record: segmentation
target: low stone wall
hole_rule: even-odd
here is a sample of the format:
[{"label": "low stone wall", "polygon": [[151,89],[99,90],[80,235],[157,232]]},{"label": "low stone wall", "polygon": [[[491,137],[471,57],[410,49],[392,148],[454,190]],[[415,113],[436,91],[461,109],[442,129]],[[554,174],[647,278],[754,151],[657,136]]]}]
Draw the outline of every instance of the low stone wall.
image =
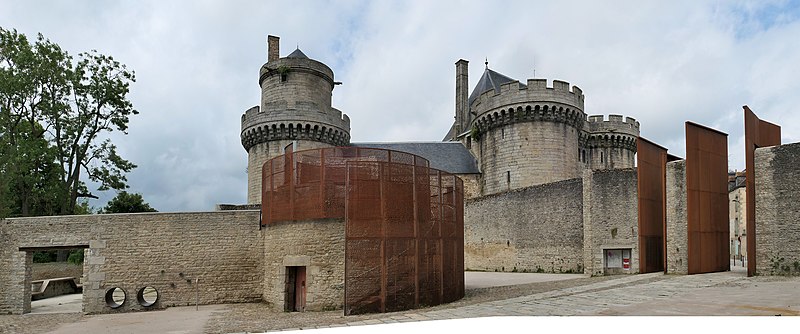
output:
[{"label": "low stone wall", "polygon": [[637,174],[635,169],[616,169],[614,170],[588,170],[584,172],[583,183],[583,218],[584,240],[584,273],[594,275],[610,274],[605,270],[605,250],[614,249],[631,249],[631,256],[628,270],[620,268],[617,272],[625,274],[637,274],[639,266],[638,235],[638,217]]},{"label": "low stone wall", "polygon": [[[35,250],[59,247],[86,248],[83,307],[85,313],[109,313],[145,309],[135,300],[138,290],[150,285],[159,291],[159,299],[150,309],[194,304],[196,293],[200,304],[211,304],[261,301],[263,288],[263,238],[259,226],[259,211],[220,211],[189,213],[148,213],[19,218],[0,220],[0,313],[21,313],[30,311],[31,254]],[[121,307],[113,309],[106,305],[105,294],[112,286],[126,290],[127,298]]]},{"label": "low stone wall", "polygon": [[342,309],[344,298],[345,226],[343,218],[294,222],[285,222],[269,224],[264,229],[264,242],[263,255],[265,259],[263,275],[264,279],[263,299],[278,310],[286,310],[287,267],[300,266],[306,267],[306,310],[315,311]]},{"label": "low stone wall", "polygon": [[666,192],[667,262],[667,273],[674,274],[688,274],[688,227],[686,205],[686,198],[687,194],[686,185],[686,163],[684,159],[667,163],[666,170]]},{"label": "low stone wall", "polygon": [[756,226],[756,275],[800,275],[800,158],[800,143],[756,149],[755,156]]},{"label": "low stone wall", "polygon": [[583,272],[582,180],[578,178],[542,185],[534,186],[491,195],[465,201],[465,266],[466,270],[545,272]]},{"label": "low stone wall", "polygon": [[32,263],[32,280],[42,280],[54,278],[71,277],[75,278],[79,282],[83,274],[83,264],[76,264],[65,262],[52,262],[50,263]]}]

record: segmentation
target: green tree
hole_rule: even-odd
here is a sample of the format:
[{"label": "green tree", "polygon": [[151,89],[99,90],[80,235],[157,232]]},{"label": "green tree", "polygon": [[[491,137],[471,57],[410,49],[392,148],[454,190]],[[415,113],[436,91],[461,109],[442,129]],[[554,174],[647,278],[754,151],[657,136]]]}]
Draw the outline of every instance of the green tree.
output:
[{"label": "green tree", "polygon": [[[35,43],[30,43],[25,36],[14,30],[0,28],[0,170],[6,174],[0,181],[0,205],[6,205],[0,211],[19,215],[74,214],[79,198],[98,198],[87,189],[85,179],[98,182],[100,191],[111,189],[121,190],[127,188],[125,174],[137,166],[117,155],[116,146],[107,137],[108,132],[119,131],[126,133],[130,115],[138,114],[128,99],[130,84],[135,82],[135,73],[111,57],[93,51],[79,54],[76,61],[65,51],[39,34]],[[27,174],[37,174],[26,179]]]},{"label": "green tree", "polygon": [[153,209],[149,204],[145,202],[141,194],[135,193],[129,193],[125,191],[121,191],[114,198],[109,201],[103,211],[103,213],[125,213],[148,212],[157,212],[157,210]]}]

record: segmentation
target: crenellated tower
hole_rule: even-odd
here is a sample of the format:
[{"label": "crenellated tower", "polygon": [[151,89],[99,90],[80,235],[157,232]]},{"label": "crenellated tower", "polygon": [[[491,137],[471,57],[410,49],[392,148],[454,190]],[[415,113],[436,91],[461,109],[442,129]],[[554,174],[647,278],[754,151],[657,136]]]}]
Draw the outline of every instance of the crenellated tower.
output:
[{"label": "crenellated tower", "polygon": [[472,91],[468,96],[467,60],[456,61],[456,85],[455,122],[444,140],[462,142],[477,159],[480,167],[479,195],[486,195],[525,187],[581,177],[582,169],[617,169],[634,167],[637,139],[639,135],[639,122],[632,118],[618,115],[587,117],[584,111],[585,96],[580,88],[563,81],[553,80],[550,87],[546,79],[529,79],[525,84],[490,69],[487,61],[485,70]]},{"label": "crenellated tower", "polygon": [[581,151],[581,157],[585,168],[594,169],[610,169],[633,168],[635,163],[636,141],[640,132],[640,123],[633,118],[620,115],[609,115],[606,121],[603,115],[593,115],[588,117],[586,124],[586,139]]},{"label": "crenellated tower", "polygon": [[461,139],[478,159],[482,174],[481,183],[483,195],[579,177],[580,169],[577,152],[586,117],[584,113],[584,96],[580,88],[563,81],[554,80],[552,86],[548,88],[546,79],[530,79],[525,84],[489,69],[488,64],[467,102],[471,119],[469,132],[456,139]]},{"label": "crenellated tower", "polygon": [[332,91],[336,84],[333,71],[327,66],[319,61],[308,58],[299,48],[285,57],[279,58],[279,38],[275,36],[268,36],[268,61],[259,70],[259,84],[261,88],[261,104],[246,111],[241,117],[241,142],[248,154],[248,204],[261,203],[261,189],[262,165],[271,158],[283,154],[284,147],[294,144],[296,150],[348,145],[350,141],[350,122],[349,117],[331,106]]}]

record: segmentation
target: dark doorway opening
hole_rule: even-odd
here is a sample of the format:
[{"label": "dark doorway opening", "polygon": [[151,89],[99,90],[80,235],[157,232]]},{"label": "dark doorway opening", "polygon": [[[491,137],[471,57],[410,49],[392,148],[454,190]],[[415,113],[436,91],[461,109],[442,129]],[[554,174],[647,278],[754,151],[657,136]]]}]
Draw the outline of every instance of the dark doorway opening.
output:
[{"label": "dark doorway opening", "polygon": [[291,266],[286,268],[286,281],[285,279],[286,287],[286,298],[285,311],[290,312],[303,312],[306,305],[306,266]]}]

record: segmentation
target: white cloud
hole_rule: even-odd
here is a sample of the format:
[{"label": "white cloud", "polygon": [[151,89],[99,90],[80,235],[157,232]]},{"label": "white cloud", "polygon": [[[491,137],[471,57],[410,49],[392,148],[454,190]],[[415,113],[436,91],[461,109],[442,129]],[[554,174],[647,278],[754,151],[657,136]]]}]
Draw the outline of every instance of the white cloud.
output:
[{"label": "white cloud", "polygon": [[730,168],[743,169],[741,105],[747,104],[762,118],[782,125],[784,142],[800,140],[800,114],[791,112],[800,102],[800,82],[794,76],[800,72],[800,44],[792,42],[800,35],[799,10],[786,2],[679,1],[675,2],[579,2],[375,1],[161,1],[112,3],[83,2],[1,2],[0,21],[4,28],[16,28],[31,37],[40,32],[73,54],[92,49],[112,55],[136,71],[137,81],[130,96],[141,115],[132,119],[129,136],[112,135],[122,154],[140,166],[129,177],[132,191],[141,192],[153,206],[163,211],[210,210],[214,203],[244,203],[246,188],[246,153],[239,142],[240,113],[259,102],[258,69],[266,59],[266,34],[281,35],[282,56],[290,53],[298,43],[306,54],[329,65],[343,84],[334,90],[334,106],[351,116],[353,141],[440,141],[454,119],[454,63],[460,58],[470,60],[471,87],[483,71],[485,56],[494,70],[523,81],[533,76],[534,57],[537,77],[564,80],[581,87],[586,95],[586,114],[621,114],[639,119],[643,136],[668,147],[673,154],[683,155],[683,121],[692,120],[729,133]]}]

